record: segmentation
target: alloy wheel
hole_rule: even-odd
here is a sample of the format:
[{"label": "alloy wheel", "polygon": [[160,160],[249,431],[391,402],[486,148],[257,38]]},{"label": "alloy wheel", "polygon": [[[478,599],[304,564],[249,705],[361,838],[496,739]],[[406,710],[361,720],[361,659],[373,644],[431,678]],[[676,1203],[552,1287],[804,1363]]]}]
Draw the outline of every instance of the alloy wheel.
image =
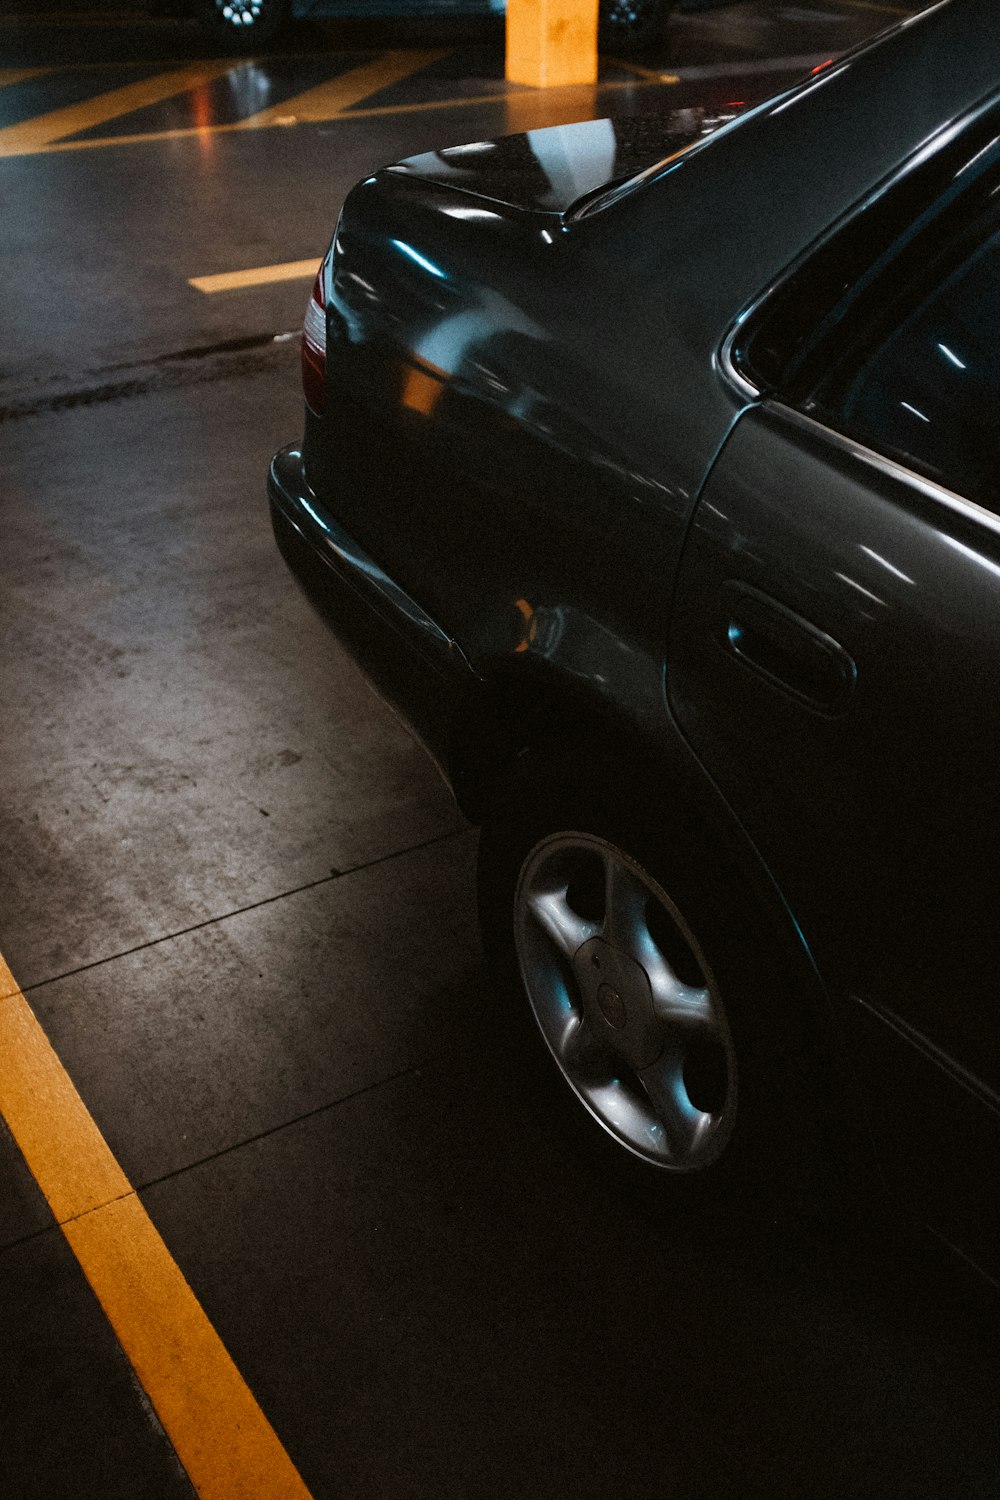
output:
[{"label": "alloy wheel", "polygon": [[565,1079],[598,1122],[626,1149],[658,1167],[690,1174],[716,1161],[732,1135],[736,1112],[736,1059],[725,1010],[711,970],[683,916],[660,885],[621,849],[588,833],[562,833],[538,843],[522,866],[514,903],[515,940],[523,983],[542,1034]]}]

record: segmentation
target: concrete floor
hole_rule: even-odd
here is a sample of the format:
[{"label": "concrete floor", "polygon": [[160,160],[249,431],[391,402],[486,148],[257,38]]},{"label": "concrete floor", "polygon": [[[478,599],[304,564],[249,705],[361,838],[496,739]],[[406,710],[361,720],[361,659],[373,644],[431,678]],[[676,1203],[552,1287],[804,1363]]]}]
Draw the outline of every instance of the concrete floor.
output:
[{"label": "concrete floor", "polygon": [[[496,27],[305,25],[276,52],[200,91],[89,128],[90,139],[230,122],[391,47],[436,47],[447,55],[377,97],[386,110],[436,99],[439,107],[305,125],[3,155],[0,399],[0,694],[6,707],[0,757],[0,948],[99,1127],[314,1496],[499,1497],[994,1497],[1000,1487],[995,1313],[933,1247],[884,1233],[750,1254],[740,1236],[701,1238],[642,1216],[557,1132],[503,1045],[484,982],[474,924],[474,841],[430,766],[304,604],[273,547],[262,492],[268,457],[301,426],[296,343],[272,337],[299,327],[307,281],[204,297],[188,277],[320,255],[347,187],[377,164],[421,149],[611,109],[643,112],[761,95],[893,17],[892,6],[746,3],[676,19],[652,68],[680,79],[657,86],[605,60],[602,92],[506,95]],[[0,1125],[0,1493],[14,1497],[169,1496],[193,1491],[18,1150]],[[0,89],[0,128],[201,57],[190,30],[93,5],[70,26],[63,6],[0,18],[3,67],[52,69]]]}]

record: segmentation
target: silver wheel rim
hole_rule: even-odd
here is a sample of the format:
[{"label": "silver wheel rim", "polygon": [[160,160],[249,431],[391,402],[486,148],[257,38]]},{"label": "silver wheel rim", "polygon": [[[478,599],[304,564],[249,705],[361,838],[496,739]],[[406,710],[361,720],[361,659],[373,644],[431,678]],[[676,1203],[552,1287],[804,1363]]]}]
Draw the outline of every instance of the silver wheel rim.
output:
[{"label": "silver wheel rim", "polygon": [[723,1004],[713,975],[686,921],[663,889],[627,854],[595,836],[569,832],[545,839],[533,849],[523,865],[515,896],[515,939],[523,983],[541,1032],[562,1074],[589,1111],[620,1145],[657,1167],[677,1172],[696,1172],[717,1159],[731,1137],[736,1113],[736,1059]]},{"label": "silver wheel rim", "polygon": [[268,0],[215,0],[216,9],[224,23],[236,28],[254,27],[267,7]]}]

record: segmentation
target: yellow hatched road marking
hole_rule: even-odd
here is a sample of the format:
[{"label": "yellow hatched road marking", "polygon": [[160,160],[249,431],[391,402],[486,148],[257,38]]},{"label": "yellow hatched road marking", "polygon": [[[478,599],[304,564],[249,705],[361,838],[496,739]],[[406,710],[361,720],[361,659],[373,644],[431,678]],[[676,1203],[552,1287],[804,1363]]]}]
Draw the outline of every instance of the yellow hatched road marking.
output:
[{"label": "yellow hatched road marking", "polygon": [[189,279],[189,285],[204,293],[209,294],[296,279],[314,278],[319,264],[315,257],[306,260],[248,269],[231,273],[219,273]]},{"label": "yellow hatched road marking", "polygon": [[309,1500],[309,1492],[141,1204],[0,955],[0,1111],[160,1419],[201,1500]]},{"label": "yellow hatched road marking", "polygon": [[29,120],[0,129],[0,157],[35,153],[66,136],[85,130],[114,118],[196,88],[228,73],[237,65],[232,59],[217,60],[190,65],[112,90],[85,101],[48,112]]},{"label": "yellow hatched road marking", "polygon": [[[585,92],[592,98],[595,94],[652,87],[662,87],[681,80],[669,74],[666,79],[645,79],[638,77],[625,81],[618,80],[583,86],[571,85],[536,90],[518,87],[482,95],[355,108],[329,117],[328,123],[343,123],[386,116],[503,103],[513,98],[530,99]],[[211,126],[180,127],[167,130],[90,138],[86,140],[58,140],[36,148],[39,154],[153,143],[237,132],[243,130],[297,124],[298,120],[285,116],[282,109],[276,118],[263,122],[255,115],[252,120]],[[0,131],[0,157],[4,154]]]},{"label": "yellow hatched road marking", "polygon": [[447,50],[424,50],[390,51],[371,62],[352,69],[281,103],[236,122],[234,129],[253,129],[276,124],[328,121],[367,97],[448,55]]}]

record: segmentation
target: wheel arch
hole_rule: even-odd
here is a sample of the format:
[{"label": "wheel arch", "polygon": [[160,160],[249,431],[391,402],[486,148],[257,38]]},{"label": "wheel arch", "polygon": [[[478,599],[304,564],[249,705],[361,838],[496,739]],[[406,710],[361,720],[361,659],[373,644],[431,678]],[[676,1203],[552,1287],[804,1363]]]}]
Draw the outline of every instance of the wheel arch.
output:
[{"label": "wheel arch", "polygon": [[528,660],[522,669],[497,669],[486,676],[475,713],[469,714],[453,742],[448,773],[462,812],[474,822],[484,822],[517,778],[530,774],[530,766],[556,767],[582,787],[606,795],[609,785],[622,785],[623,761],[628,787],[619,794],[631,805],[650,809],[667,831],[671,807],[681,806],[710,846],[706,857],[729,869],[751,898],[754,908],[836,1062],[849,1073],[836,1009],[800,925],[753,841],[675,724],[665,703],[655,736],[628,719],[623,733],[621,705],[591,690],[555,667],[540,667]]}]

